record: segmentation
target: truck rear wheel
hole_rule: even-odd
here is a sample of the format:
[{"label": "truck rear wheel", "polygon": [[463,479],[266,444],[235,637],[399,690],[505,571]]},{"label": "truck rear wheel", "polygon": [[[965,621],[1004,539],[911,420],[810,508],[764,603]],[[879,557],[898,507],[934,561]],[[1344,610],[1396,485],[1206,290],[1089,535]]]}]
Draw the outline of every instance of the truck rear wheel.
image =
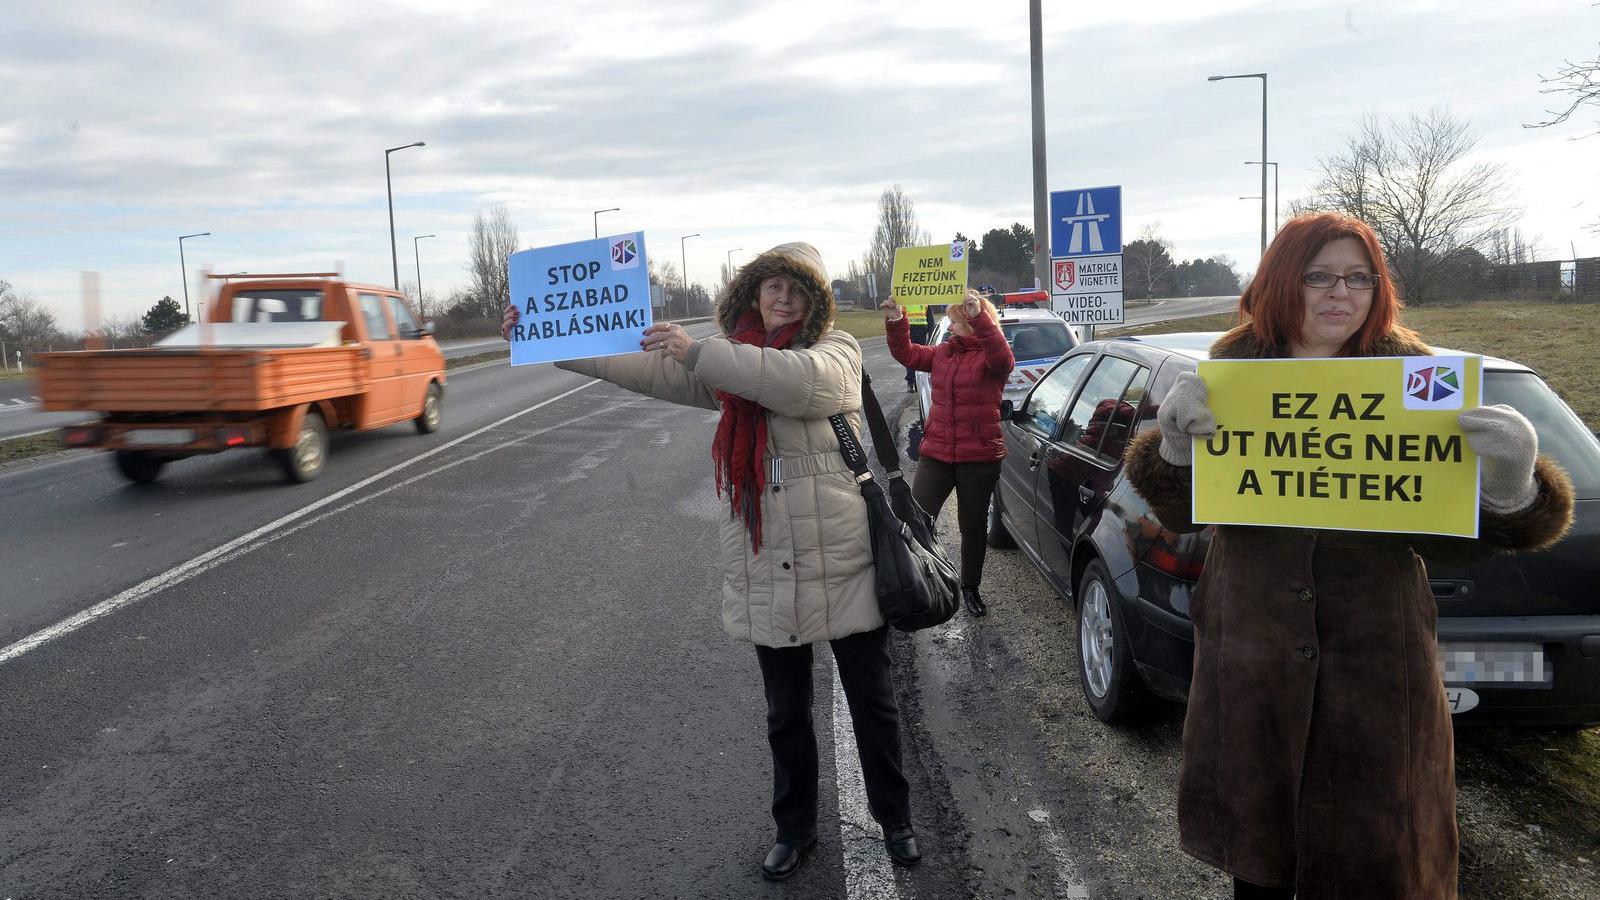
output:
[{"label": "truck rear wheel", "polygon": [[143,451],[116,450],[114,454],[116,467],[121,474],[130,481],[139,484],[148,484],[156,481],[167,460],[154,457]]},{"label": "truck rear wheel", "polygon": [[326,424],[320,412],[313,408],[305,413],[295,445],[289,448],[275,449],[271,452],[290,480],[299,483],[309,482],[319,476],[324,469],[329,447],[329,438]]},{"label": "truck rear wheel", "polygon": [[430,434],[436,432],[441,420],[442,390],[437,383],[430,383],[426,391],[421,414],[413,420],[415,428],[419,434]]}]

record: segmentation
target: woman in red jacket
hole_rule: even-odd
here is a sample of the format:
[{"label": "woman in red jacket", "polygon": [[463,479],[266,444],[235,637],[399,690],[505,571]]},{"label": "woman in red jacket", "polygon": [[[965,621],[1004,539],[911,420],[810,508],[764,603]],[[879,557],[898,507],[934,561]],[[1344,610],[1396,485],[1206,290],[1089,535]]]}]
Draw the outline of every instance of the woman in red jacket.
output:
[{"label": "woman in red jacket", "polygon": [[953,489],[957,496],[957,515],[961,538],[962,598],[972,616],[982,616],[988,611],[978,592],[984,559],[989,504],[1006,451],[1000,427],[999,407],[1003,388],[1014,365],[1013,354],[999,326],[994,306],[971,290],[965,302],[948,308],[953,337],[934,347],[911,343],[906,315],[893,301],[883,304],[888,345],[895,360],[910,369],[929,372],[932,396],[913,487],[914,498],[935,518]]}]

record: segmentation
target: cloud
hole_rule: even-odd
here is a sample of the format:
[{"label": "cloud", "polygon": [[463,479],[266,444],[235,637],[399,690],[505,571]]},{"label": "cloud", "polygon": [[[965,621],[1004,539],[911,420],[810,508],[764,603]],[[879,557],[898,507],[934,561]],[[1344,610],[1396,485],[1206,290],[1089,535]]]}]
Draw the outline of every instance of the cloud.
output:
[{"label": "cloud", "polygon": [[[324,268],[337,259],[364,281],[388,281],[390,265],[382,149],[425,139],[429,146],[391,155],[401,269],[411,234],[438,233],[424,253],[423,279],[433,289],[465,284],[466,236],[474,211],[506,203],[527,246],[587,237],[595,208],[624,207],[602,218],[603,230],[645,229],[650,250],[677,260],[679,235],[700,232],[688,245],[690,277],[709,282],[728,251],[807,237],[840,273],[868,244],[880,189],[902,183],[936,239],[1032,220],[1027,8],[962,2],[641,2],[324,4],[293,1],[270,4],[102,2],[28,5],[3,26],[9,54],[0,59],[0,208],[9,232],[0,246],[0,274],[73,315],[79,267],[103,271],[108,312],[135,311],[181,289],[173,253],[177,233],[213,231],[187,247],[223,269]],[[1260,93],[1255,81],[1205,82],[1210,73],[1269,71],[1270,154],[1280,162],[1284,202],[1308,188],[1317,162],[1365,108],[1391,114],[1446,102],[1484,131],[1482,150],[1511,165],[1533,231],[1557,243],[1572,226],[1571,184],[1595,184],[1596,163],[1555,149],[1568,135],[1522,130],[1543,108],[1536,77],[1563,56],[1592,51],[1592,40],[1566,48],[1553,35],[1592,33],[1596,13],[1553,0],[1523,5],[1516,16],[1455,3],[1228,3],[1045,4],[1048,149],[1052,187],[1123,183],[1129,235],[1156,219],[1184,257],[1227,253],[1252,267],[1260,213],[1237,197],[1258,189]]]}]

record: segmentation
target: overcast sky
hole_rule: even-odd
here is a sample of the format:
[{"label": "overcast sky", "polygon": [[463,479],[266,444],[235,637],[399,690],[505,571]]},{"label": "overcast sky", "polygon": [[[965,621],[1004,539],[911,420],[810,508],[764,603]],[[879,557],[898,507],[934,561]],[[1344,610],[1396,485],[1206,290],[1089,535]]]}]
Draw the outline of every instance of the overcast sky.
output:
[{"label": "overcast sky", "polygon": [[[52,306],[65,327],[79,327],[79,270],[100,271],[107,314],[140,313],[165,294],[182,300],[177,235],[212,231],[184,245],[193,271],[322,271],[339,263],[352,280],[391,281],[382,150],[422,139],[428,146],[392,155],[400,278],[414,280],[413,236],[422,234],[422,282],[432,293],[463,285],[472,214],[504,202],[528,247],[590,237],[592,209],[623,207],[601,217],[601,233],[643,229],[651,256],[676,262],[686,233],[690,278],[710,283],[729,249],[736,261],[786,239],[814,242],[836,275],[868,246],[880,190],[901,183],[936,240],[1032,220],[1027,0],[945,2],[658,0],[355,3],[14,0],[0,26],[0,276]],[[1556,101],[1539,95],[1540,81],[1565,59],[1592,58],[1600,41],[1600,8],[1585,0],[1316,1],[1044,2],[1049,183],[1053,189],[1123,184],[1125,236],[1155,222],[1182,258],[1227,254],[1249,271],[1258,257],[1259,206],[1236,198],[1259,193],[1260,104],[1259,81],[1206,82],[1207,74],[1270,73],[1270,156],[1280,162],[1283,206],[1310,187],[1318,156],[1336,149],[1364,110],[1389,116],[1443,104],[1481,131],[1477,157],[1506,163],[1527,233],[1551,256],[1600,255],[1600,151],[1593,111],[1560,128],[1526,130]]]}]

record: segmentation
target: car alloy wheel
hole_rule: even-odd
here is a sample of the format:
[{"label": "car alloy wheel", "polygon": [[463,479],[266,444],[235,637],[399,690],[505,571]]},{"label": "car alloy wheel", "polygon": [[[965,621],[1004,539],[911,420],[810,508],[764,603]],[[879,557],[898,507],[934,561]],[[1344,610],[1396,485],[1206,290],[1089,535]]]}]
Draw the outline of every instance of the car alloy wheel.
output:
[{"label": "car alloy wheel", "polygon": [[1096,698],[1103,698],[1108,694],[1115,669],[1113,630],[1109,597],[1102,583],[1097,579],[1090,579],[1085,585],[1084,595],[1079,602],[1079,630],[1082,664],[1087,687]]}]

